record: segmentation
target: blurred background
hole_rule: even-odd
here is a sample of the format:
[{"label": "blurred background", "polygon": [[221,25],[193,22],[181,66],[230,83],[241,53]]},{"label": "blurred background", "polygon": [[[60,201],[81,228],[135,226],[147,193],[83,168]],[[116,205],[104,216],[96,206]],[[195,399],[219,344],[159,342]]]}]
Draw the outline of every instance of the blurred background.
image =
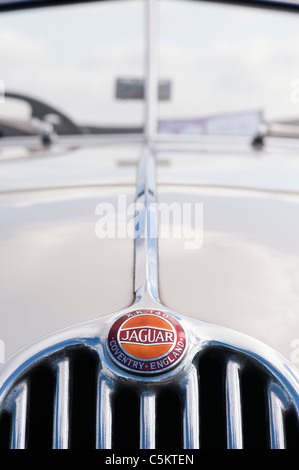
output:
[{"label": "blurred background", "polygon": [[[217,4],[210,4],[186,0],[160,0],[159,5],[159,76],[166,86],[166,95],[159,103],[160,131],[202,133],[208,118],[210,132],[219,133],[225,117],[232,119],[229,127],[239,132],[234,123],[234,116],[243,116],[244,129],[260,120],[295,121],[299,118],[299,15]],[[7,91],[23,93],[44,101],[63,111],[75,121],[83,125],[112,126],[143,126],[143,101],[136,96],[117,96],[117,82],[131,81],[137,90],[144,77],[144,2],[133,0],[114,1],[95,3],[4,13],[0,14],[0,78]],[[25,119],[31,107],[13,99],[0,104],[0,117]]]}]

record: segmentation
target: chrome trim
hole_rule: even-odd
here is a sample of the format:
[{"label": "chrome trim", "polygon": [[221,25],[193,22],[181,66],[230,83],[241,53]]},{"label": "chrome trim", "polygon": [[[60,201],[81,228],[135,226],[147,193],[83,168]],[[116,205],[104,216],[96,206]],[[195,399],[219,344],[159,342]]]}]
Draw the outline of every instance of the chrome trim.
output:
[{"label": "chrome trim", "polygon": [[69,407],[69,392],[70,386],[69,379],[70,381],[69,372],[69,362],[67,358],[65,358],[57,363],[56,387],[53,432],[53,449],[67,449],[69,444],[69,416],[70,412]]},{"label": "chrome trim", "polygon": [[199,399],[198,380],[196,368],[192,365],[188,374],[185,380],[182,384],[183,388],[183,425],[184,431],[183,435],[184,439],[184,449],[199,449]]},{"label": "chrome trim", "polygon": [[156,398],[154,394],[150,392],[145,392],[141,394],[140,401],[140,449],[155,449],[156,418]]},{"label": "chrome trim", "polygon": [[137,181],[136,208],[138,220],[138,228],[135,233],[134,248],[135,261],[134,264],[135,268],[134,283],[134,293],[137,300],[141,300],[142,296],[149,296],[158,301],[159,297],[158,288],[158,252],[157,239],[158,235],[157,226],[157,216],[155,207],[156,197],[155,158],[154,152],[149,147],[143,154],[139,163]]},{"label": "chrome trim", "polygon": [[111,399],[113,387],[110,382],[109,379],[100,373],[98,382],[97,405],[97,414],[96,437],[96,449],[112,449],[112,412]]},{"label": "chrome trim", "polygon": [[236,361],[232,360],[227,362],[226,373],[226,401],[227,423],[227,449],[243,449],[242,419],[241,407],[240,384],[239,372],[240,366]]},{"label": "chrome trim", "polygon": [[[48,155],[54,154],[58,150],[70,150],[80,148],[87,148],[108,145],[147,144],[148,140],[144,133],[137,134],[134,133],[130,134],[68,135],[58,135],[56,141],[45,148],[39,136],[27,136],[5,137],[0,137],[0,148],[23,147],[29,150],[39,150]],[[152,148],[161,153],[166,152],[184,152],[215,151],[239,153],[244,151],[248,152],[252,143],[252,138],[244,136],[222,135],[206,135],[196,136],[185,134],[155,134],[150,140]],[[266,135],[263,139],[265,146],[273,148],[282,149],[293,151],[299,148],[298,138],[290,137],[275,137]],[[256,152],[258,150],[254,149],[252,151]]]},{"label": "chrome trim", "polygon": [[157,224],[157,216],[153,205],[156,201],[156,157],[153,145],[153,139],[157,131],[157,123],[158,73],[157,66],[158,62],[157,35],[158,19],[157,12],[158,4],[157,0],[145,0],[145,7],[146,31],[146,53],[145,106],[145,133],[144,137],[146,146],[145,150],[138,164],[137,183],[136,208],[139,213],[138,217],[139,225],[139,231],[135,233],[134,245],[135,255],[134,293],[137,300],[141,300],[141,298],[150,296],[157,300],[159,299],[158,286],[158,256],[157,239],[158,235]]},{"label": "chrome trim", "polygon": [[146,75],[145,84],[145,138],[147,143],[150,143],[157,132],[158,108],[157,102],[158,96],[158,48],[157,39],[158,17],[158,4],[157,0],[145,0],[145,7],[146,31],[146,64],[145,77]]},{"label": "chrome trim", "polygon": [[286,402],[286,398],[281,392],[280,388],[275,384],[271,384],[268,391],[269,409],[270,438],[271,444],[271,449],[285,449],[286,444],[284,424],[283,417],[284,412],[287,406]]},{"label": "chrome trim", "polygon": [[[153,447],[154,426],[152,421],[154,406],[154,397],[161,388],[170,383],[176,387],[182,398],[184,443],[185,448],[199,448],[199,414],[197,410],[199,403],[197,379],[194,361],[197,354],[209,348],[228,348],[233,357],[239,353],[261,365],[278,386],[270,396],[269,404],[270,408],[272,445],[278,447],[282,444],[280,420],[278,412],[282,408],[278,406],[277,396],[286,410],[292,405],[296,411],[299,421],[299,389],[298,370],[274,350],[260,342],[243,334],[182,315],[164,307],[163,311],[172,315],[181,322],[188,338],[188,351],[176,367],[158,375],[145,376],[131,373],[119,368],[111,359],[106,348],[106,339],[111,326],[120,315],[131,312],[132,306],[120,313],[108,316],[71,328],[50,336],[24,349],[6,361],[0,368],[0,406],[7,409],[6,399],[9,395],[9,403],[18,395],[11,394],[13,389],[27,370],[42,359],[47,359],[59,351],[65,351],[68,346],[84,345],[96,351],[102,368],[99,373],[96,436],[96,447],[108,449],[112,447],[112,393],[125,382],[134,386],[140,395],[144,394],[141,404],[143,410],[153,410],[145,417],[144,428],[141,427],[141,445]],[[228,367],[228,389],[229,423],[231,436],[230,443],[240,444],[240,422],[238,416],[238,388],[236,374],[237,366],[233,364]],[[25,394],[18,409],[20,418],[16,419],[17,429],[15,441],[23,446],[25,442]],[[146,298],[148,308],[158,308],[158,302]]]},{"label": "chrome trim", "polygon": [[[143,133],[135,134],[131,134],[110,134],[92,135],[88,134],[84,135],[58,135],[54,143],[48,146],[47,149],[48,155],[56,148],[64,147],[69,148],[86,147],[90,147],[102,145],[109,145],[137,143],[143,144],[145,140]],[[30,149],[41,149],[45,153],[45,148],[39,136],[21,136],[17,137],[0,137],[0,148],[15,147],[26,147]]]},{"label": "chrome trim", "polygon": [[27,404],[28,388],[26,382],[22,382],[17,388],[15,392],[14,403],[13,418],[13,422],[11,438],[10,447],[12,449],[25,449],[26,445],[26,424]]}]

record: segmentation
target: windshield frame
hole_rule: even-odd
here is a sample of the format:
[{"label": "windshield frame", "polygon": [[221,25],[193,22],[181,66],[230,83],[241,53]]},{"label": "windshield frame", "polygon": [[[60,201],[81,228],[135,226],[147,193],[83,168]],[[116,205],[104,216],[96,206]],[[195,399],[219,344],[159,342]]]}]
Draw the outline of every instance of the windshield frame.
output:
[{"label": "windshield frame", "polygon": [[[120,143],[121,140],[133,142],[143,142],[149,146],[167,141],[177,143],[177,136],[161,136],[158,132],[158,96],[156,92],[159,84],[158,67],[158,0],[144,0],[145,41],[144,46],[145,69],[144,104],[144,114],[143,127],[140,134],[135,132],[94,135],[78,135],[56,136],[47,135],[45,140],[43,133],[36,136],[4,137],[0,138],[0,146],[20,145],[29,146],[51,145],[57,143],[68,146],[73,145],[93,145],[99,143]],[[299,13],[299,2],[295,1],[259,0],[235,1],[227,0],[185,0],[192,2],[223,4],[284,11]],[[32,8],[49,7],[76,4],[85,4],[83,0],[6,0],[0,3],[0,12]],[[254,146],[262,147],[266,137],[279,137],[298,138],[298,130],[289,126],[285,127],[281,123],[279,129],[268,126],[264,127],[248,142]],[[204,136],[191,136],[186,135],[181,140],[191,144],[202,142]],[[88,0],[88,3],[108,2],[114,0]]]}]

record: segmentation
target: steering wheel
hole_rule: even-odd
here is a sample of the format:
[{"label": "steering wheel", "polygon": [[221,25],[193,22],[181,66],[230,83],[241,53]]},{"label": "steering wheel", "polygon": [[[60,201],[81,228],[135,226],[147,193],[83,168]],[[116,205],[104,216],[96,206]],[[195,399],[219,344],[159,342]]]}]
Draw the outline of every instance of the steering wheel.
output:
[{"label": "steering wheel", "polygon": [[5,98],[10,98],[19,100],[24,101],[30,105],[31,109],[32,117],[44,122],[47,122],[52,124],[55,132],[59,135],[67,135],[82,134],[83,130],[72,120],[63,113],[55,108],[41,101],[23,94],[10,92],[5,92]]}]

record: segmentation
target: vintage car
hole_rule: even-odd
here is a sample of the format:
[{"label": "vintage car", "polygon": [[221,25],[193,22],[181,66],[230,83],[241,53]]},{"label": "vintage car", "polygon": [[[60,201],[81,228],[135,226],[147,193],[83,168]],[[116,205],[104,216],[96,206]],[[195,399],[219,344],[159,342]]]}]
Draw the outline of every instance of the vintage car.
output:
[{"label": "vintage car", "polygon": [[[218,2],[161,1],[62,2],[25,0],[0,2],[0,83],[3,91],[0,100],[0,354],[0,447],[10,449],[159,449],[159,453],[168,449],[290,449],[299,447],[299,188],[297,71],[299,2],[274,1]],[[111,83],[116,84],[113,120],[106,102]],[[18,115],[4,115],[10,101]],[[175,107],[176,92],[183,97],[183,105]],[[143,70],[142,39],[144,33],[145,58]],[[140,65],[130,67],[137,54]],[[168,40],[163,34],[168,27]]]}]

